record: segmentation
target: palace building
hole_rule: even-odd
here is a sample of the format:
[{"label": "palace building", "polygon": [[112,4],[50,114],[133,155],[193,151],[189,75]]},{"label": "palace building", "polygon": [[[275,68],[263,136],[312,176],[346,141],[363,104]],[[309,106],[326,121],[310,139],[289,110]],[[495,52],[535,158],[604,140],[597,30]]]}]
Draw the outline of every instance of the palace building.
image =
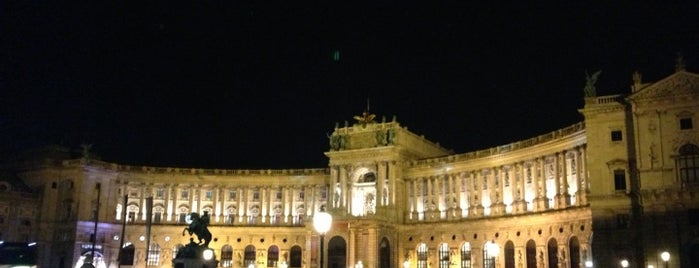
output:
[{"label": "palace building", "polygon": [[[88,152],[73,158],[70,150],[58,147],[24,156],[12,165],[14,173],[0,177],[3,194],[0,200],[0,231],[4,240],[37,242],[39,267],[79,267],[86,256],[94,254],[96,267],[171,267],[176,252],[191,240],[184,230],[191,212],[211,215],[209,229],[214,237],[209,246],[214,249],[220,267],[291,268],[355,268],[606,267],[699,267],[699,127],[694,126],[699,118],[699,75],[678,67],[674,74],[652,83],[643,82],[636,73],[629,93],[597,97],[593,85],[588,85],[580,112],[585,120],[535,137],[513,137],[519,141],[473,152],[456,153],[410,131],[395,120],[379,120],[366,113],[356,118],[357,123],[336,126],[329,139],[328,166],[314,169],[241,170],[176,167],[129,166],[91,159]],[[322,209],[333,216],[330,230],[321,237],[312,224],[314,216]],[[147,200],[152,200],[152,214],[148,212]]]}]

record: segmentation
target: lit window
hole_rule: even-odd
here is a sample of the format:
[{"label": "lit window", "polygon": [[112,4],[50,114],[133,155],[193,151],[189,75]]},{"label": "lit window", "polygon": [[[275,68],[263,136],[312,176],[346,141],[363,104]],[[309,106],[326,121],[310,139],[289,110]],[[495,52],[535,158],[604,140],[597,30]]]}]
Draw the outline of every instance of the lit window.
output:
[{"label": "lit window", "polygon": [[154,243],[150,245],[150,250],[149,248],[148,253],[147,266],[154,266],[154,267],[159,265],[160,249],[159,245],[155,243]]},{"label": "lit window", "polygon": [[448,245],[446,243],[442,243],[440,246],[439,251],[439,268],[448,268],[450,262],[449,249]]},{"label": "lit window", "polygon": [[470,243],[466,242],[467,243],[464,243],[461,249],[461,268],[470,268],[472,267],[471,260],[471,252]]},{"label": "lit window", "polygon": [[417,268],[427,268],[428,251],[427,246],[425,243],[420,243],[417,249]]}]

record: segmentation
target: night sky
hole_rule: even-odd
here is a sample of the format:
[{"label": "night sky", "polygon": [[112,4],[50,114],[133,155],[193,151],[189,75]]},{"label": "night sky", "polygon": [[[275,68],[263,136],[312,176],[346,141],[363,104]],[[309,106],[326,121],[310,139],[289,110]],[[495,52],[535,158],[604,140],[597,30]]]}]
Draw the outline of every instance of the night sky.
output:
[{"label": "night sky", "polygon": [[389,120],[394,116],[408,129],[458,153],[462,153],[529,138],[583,121],[577,109],[581,109],[586,72],[603,71],[597,84],[598,95],[628,93],[633,70],[641,71],[644,81],[655,81],[674,72],[675,58],[682,53],[688,70],[699,73],[699,1],[664,4],[602,4],[587,1],[554,5],[436,4],[410,5],[400,2],[378,1],[374,4],[285,6],[234,1],[196,1],[186,4],[163,1],[108,2],[16,1],[0,3],[0,157],[10,158],[20,151],[48,144],[58,144],[78,149],[81,144],[93,144],[93,150],[103,161],[134,165],[218,168],[320,168],[327,166],[328,135],[337,123],[342,125],[363,111],[370,100],[370,111]]}]

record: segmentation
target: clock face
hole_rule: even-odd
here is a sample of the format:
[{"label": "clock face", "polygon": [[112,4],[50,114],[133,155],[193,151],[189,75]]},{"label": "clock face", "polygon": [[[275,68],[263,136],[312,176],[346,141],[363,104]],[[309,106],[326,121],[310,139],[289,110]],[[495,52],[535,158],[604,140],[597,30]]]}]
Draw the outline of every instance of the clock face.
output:
[{"label": "clock face", "polygon": [[187,215],[185,218],[185,222],[188,224],[190,224],[194,221],[191,219],[191,215]]}]

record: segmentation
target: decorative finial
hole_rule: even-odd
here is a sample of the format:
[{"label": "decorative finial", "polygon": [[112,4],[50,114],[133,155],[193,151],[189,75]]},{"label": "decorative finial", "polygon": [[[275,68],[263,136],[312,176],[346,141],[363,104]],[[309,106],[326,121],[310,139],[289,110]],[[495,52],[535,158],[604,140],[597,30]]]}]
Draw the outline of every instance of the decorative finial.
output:
[{"label": "decorative finial", "polygon": [[600,70],[591,75],[589,75],[586,71],[586,86],[585,84],[584,91],[585,97],[596,97],[596,89],[595,84],[601,72],[601,70]]},{"label": "decorative finial", "polygon": [[684,71],[685,69],[685,62],[683,57],[681,53],[677,53],[677,56],[675,66],[675,71],[677,72]]}]

